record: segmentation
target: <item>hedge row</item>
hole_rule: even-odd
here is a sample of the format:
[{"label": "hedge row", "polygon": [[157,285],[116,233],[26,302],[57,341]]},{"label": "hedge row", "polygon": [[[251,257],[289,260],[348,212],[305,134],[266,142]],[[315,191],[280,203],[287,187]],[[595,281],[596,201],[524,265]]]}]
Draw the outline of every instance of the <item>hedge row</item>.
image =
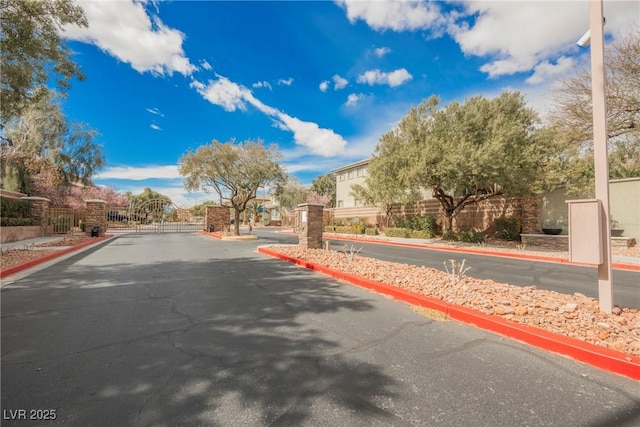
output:
[{"label": "hedge row", "polygon": [[484,243],[484,237],[481,233],[474,231],[464,231],[456,232],[452,231],[448,231],[444,233],[442,240],[453,241],[457,241],[471,243]]},{"label": "hedge row", "polygon": [[16,218],[0,217],[0,226],[6,227],[7,226],[32,226],[36,225],[35,219],[31,218]]},{"label": "hedge row", "polygon": [[0,212],[2,212],[2,217],[7,218],[29,218],[31,213],[32,203],[31,201],[0,197]]}]

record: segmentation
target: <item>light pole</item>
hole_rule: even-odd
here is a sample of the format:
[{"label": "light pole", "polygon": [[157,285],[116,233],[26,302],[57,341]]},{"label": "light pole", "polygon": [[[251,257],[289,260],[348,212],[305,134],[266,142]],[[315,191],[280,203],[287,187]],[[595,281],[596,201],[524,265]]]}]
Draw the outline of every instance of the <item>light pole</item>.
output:
[{"label": "light pole", "polygon": [[603,210],[602,223],[599,228],[601,233],[601,249],[603,262],[598,265],[598,281],[599,303],[600,310],[610,314],[613,307],[613,300],[610,221],[609,174],[607,136],[606,88],[604,54],[604,29],[603,0],[590,0],[590,38],[586,33],[577,44],[585,46],[591,42],[591,63],[594,153],[595,181],[595,198],[600,201]]}]

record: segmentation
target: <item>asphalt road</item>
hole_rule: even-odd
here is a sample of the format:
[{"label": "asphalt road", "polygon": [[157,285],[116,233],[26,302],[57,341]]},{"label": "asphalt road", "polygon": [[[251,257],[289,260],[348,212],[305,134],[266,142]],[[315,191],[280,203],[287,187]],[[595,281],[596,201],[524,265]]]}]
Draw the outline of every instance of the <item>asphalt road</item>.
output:
[{"label": "asphalt road", "polygon": [[[360,249],[360,255],[383,260],[430,267],[444,271],[444,262],[450,259],[455,259],[459,262],[466,260],[465,265],[472,267],[465,275],[481,279],[490,279],[503,283],[522,286],[534,285],[541,289],[551,290],[567,294],[578,292],[594,298],[598,298],[597,281],[597,269],[592,267],[506,258],[501,257],[459,253],[437,250],[348,241],[330,238],[333,250],[341,250],[346,247]],[[640,272],[617,270],[613,270],[614,303],[624,307],[640,308]],[[254,234],[261,236],[263,240],[278,243],[297,243],[297,236],[289,234],[282,234],[269,230],[254,230]]]},{"label": "asphalt road", "polygon": [[196,234],[155,233],[122,236],[22,277],[10,278],[1,292],[2,324],[2,426],[434,426],[516,426],[640,426],[640,388],[638,382],[614,375],[457,322],[440,322],[416,313],[409,306],[255,252],[256,242],[224,242]]}]

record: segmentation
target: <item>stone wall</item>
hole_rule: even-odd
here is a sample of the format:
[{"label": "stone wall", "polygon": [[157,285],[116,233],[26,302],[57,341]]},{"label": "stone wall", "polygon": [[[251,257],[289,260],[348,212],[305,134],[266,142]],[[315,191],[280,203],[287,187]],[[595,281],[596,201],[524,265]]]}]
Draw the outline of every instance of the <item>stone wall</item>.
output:
[{"label": "stone wall", "polygon": [[[568,245],[569,247],[568,235],[557,235],[535,234],[521,234],[522,243],[526,246],[538,249],[544,249],[562,251],[569,251]],[[634,238],[626,237],[611,237],[611,248],[626,248],[634,246],[636,242]]]},{"label": "stone wall", "polygon": [[32,203],[31,216],[36,222],[40,227],[40,236],[43,236],[47,234],[47,230],[50,222],[50,210],[51,202],[49,199],[42,197],[23,197],[20,199],[29,201]]},{"label": "stone wall", "polygon": [[229,231],[230,222],[231,208],[227,206],[213,205],[205,205],[205,224],[206,230],[204,231],[209,231],[210,225],[213,225],[213,231],[220,232]]},{"label": "stone wall", "polygon": [[298,206],[299,224],[299,245],[305,248],[314,249],[318,249],[322,248],[322,237],[324,229],[323,220],[323,205],[317,204],[303,204]]},{"label": "stone wall", "polygon": [[98,236],[105,236],[107,228],[107,202],[102,200],[94,199],[85,200],[86,205],[85,228],[85,232],[90,235],[94,226],[99,228]]}]

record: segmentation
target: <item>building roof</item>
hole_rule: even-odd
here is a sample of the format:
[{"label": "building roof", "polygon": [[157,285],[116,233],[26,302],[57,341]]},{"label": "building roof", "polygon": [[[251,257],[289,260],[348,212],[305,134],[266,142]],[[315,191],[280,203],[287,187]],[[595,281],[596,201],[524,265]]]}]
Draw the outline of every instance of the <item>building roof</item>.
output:
[{"label": "building roof", "polygon": [[343,166],[332,170],[332,173],[335,174],[341,172],[358,167],[368,165],[372,158],[368,158],[363,160]]}]

